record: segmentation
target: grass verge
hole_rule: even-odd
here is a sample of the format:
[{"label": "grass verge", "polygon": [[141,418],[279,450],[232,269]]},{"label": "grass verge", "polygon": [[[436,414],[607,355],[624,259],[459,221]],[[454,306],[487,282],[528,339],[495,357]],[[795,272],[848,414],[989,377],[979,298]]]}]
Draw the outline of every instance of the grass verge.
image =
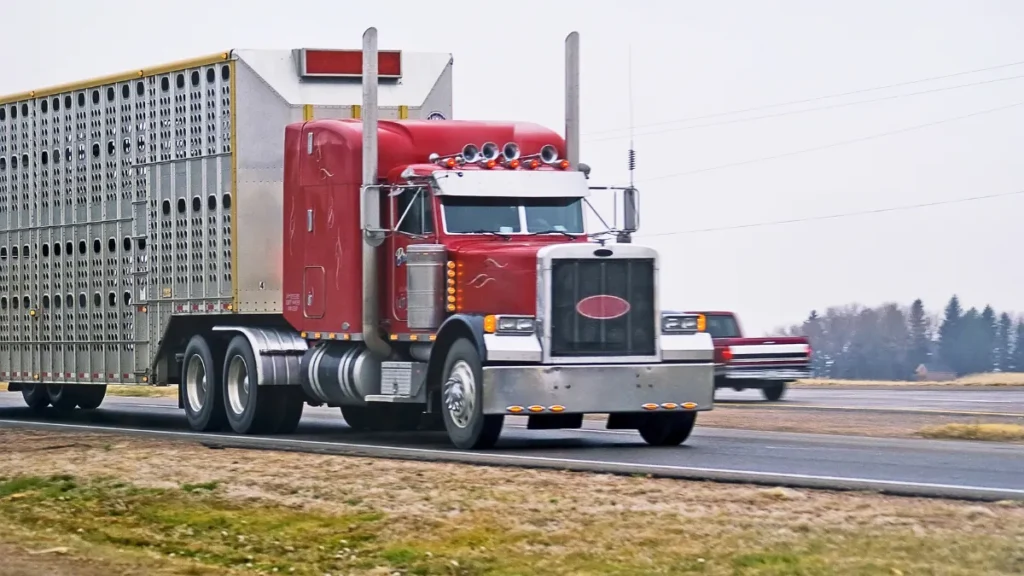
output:
[{"label": "grass verge", "polygon": [[[0,544],[7,564],[53,561],[29,575],[59,572],[54,564],[73,562],[73,573],[222,574],[236,573],[333,574],[766,574],[1016,574],[1024,571],[1024,506],[886,497],[867,494],[802,491],[643,478],[226,449],[212,450],[190,443],[88,434],[58,434],[0,429],[8,457],[0,461]],[[48,550],[62,550],[56,554],[29,555]]]},{"label": "grass verge", "polygon": [[968,424],[955,423],[938,426],[932,426],[922,429],[919,434],[924,437],[938,439],[954,439],[1011,442],[1024,442],[1024,426],[1018,424],[996,423],[974,423]]}]

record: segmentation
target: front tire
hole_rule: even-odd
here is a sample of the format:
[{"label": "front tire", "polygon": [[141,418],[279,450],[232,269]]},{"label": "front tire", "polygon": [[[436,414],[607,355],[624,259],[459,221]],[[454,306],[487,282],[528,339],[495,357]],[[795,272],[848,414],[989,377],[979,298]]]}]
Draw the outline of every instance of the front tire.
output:
[{"label": "front tire", "polygon": [[268,387],[262,387],[258,385],[255,356],[246,336],[239,335],[232,339],[225,354],[223,374],[223,404],[229,425],[238,434],[257,434],[274,433],[280,421],[278,411],[284,409],[275,402],[277,394]]},{"label": "front tire", "polygon": [[697,415],[697,412],[667,412],[663,413],[650,414],[638,430],[641,436],[650,446],[677,446],[683,443],[689,436],[694,428]]},{"label": "front tire", "polygon": [[188,424],[192,430],[199,432],[218,431],[223,429],[225,421],[224,405],[222,395],[220,368],[222,364],[222,354],[216,354],[204,337],[197,335],[192,337],[185,351],[182,367],[181,391]]},{"label": "front tire", "polygon": [[762,389],[762,394],[767,401],[774,402],[780,401],[786,391],[787,385],[784,381],[780,383],[767,386]]},{"label": "front tire", "polygon": [[483,382],[482,363],[476,347],[468,339],[460,338],[453,343],[447,353],[442,373],[442,415],[451,442],[460,449],[485,449],[493,447],[500,435],[504,419],[504,415],[483,415]]}]

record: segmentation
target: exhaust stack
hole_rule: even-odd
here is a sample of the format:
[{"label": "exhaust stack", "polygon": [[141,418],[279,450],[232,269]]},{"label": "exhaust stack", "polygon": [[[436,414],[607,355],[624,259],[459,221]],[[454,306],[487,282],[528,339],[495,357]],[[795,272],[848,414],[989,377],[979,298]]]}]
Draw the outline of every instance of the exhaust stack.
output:
[{"label": "exhaust stack", "polygon": [[380,229],[380,209],[378,179],[378,49],[376,28],[371,27],[364,31],[362,53],[362,174],[361,213],[363,237],[362,258],[362,334],[364,342],[371,352],[386,358],[391,352],[390,346],[379,336],[379,317],[377,262],[376,248],[380,243],[377,237]]},{"label": "exhaust stack", "polygon": [[575,170],[579,169],[580,115],[580,76],[579,53],[579,32],[573,31],[565,38],[565,144],[566,158],[569,162],[569,170]]}]

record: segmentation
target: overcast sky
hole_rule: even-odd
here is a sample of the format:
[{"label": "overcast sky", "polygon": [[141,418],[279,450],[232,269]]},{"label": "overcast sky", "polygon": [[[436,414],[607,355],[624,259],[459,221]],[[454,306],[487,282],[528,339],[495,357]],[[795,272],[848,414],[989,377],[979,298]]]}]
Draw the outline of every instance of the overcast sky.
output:
[{"label": "overcast sky", "polygon": [[[802,319],[810,309],[857,301],[869,305],[920,298],[937,311],[955,291],[966,304],[1024,312],[1022,253],[1024,194],[834,219],[817,217],[1024,191],[1024,76],[1024,19],[1024,2],[995,0],[686,2],[682,1],[484,3],[300,1],[41,1],[4,3],[0,93],[10,93],[236,48],[358,47],[365,27],[378,27],[381,48],[453,53],[456,119],[530,120],[561,130],[563,126],[563,40],[568,31],[579,30],[582,48],[582,160],[591,165],[594,184],[625,184],[629,118],[627,53],[632,50],[638,186],[642,192],[642,227],[636,240],[661,250],[664,306],[736,310],[752,334]],[[1000,66],[988,71],[739,114],[726,113]],[[808,221],[749,227],[742,226],[803,219]],[[610,217],[610,202],[595,202]]]}]

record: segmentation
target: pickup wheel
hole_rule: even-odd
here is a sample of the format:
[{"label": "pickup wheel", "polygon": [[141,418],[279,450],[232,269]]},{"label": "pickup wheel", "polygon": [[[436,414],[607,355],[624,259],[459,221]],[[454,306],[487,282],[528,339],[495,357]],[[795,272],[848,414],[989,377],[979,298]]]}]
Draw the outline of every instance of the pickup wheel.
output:
[{"label": "pickup wheel", "polygon": [[371,404],[364,406],[341,406],[342,416],[351,429],[359,431],[392,432],[412,431],[418,428],[423,409],[421,405],[407,404]]},{"label": "pickup wheel", "polygon": [[697,415],[697,412],[664,412],[666,413],[650,414],[644,423],[638,428],[638,432],[649,445],[656,446],[677,446],[683,443],[689,436],[694,428]]},{"label": "pickup wheel", "polygon": [[185,350],[182,366],[181,394],[188,423],[191,429],[198,432],[219,431],[224,427],[225,418],[220,369],[223,356],[215,351],[204,336],[196,335],[191,338]]},{"label": "pickup wheel", "polygon": [[767,386],[762,389],[762,393],[765,399],[772,402],[779,401],[783,396],[788,385],[784,382],[773,384]]},{"label": "pickup wheel", "polygon": [[442,416],[450,439],[455,446],[461,449],[486,449],[494,446],[500,435],[504,419],[504,415],[483,415],[483,389],[482,364],[477,349],[468,339],[460,338],[454,342],[448,350],[442,373]]}]

